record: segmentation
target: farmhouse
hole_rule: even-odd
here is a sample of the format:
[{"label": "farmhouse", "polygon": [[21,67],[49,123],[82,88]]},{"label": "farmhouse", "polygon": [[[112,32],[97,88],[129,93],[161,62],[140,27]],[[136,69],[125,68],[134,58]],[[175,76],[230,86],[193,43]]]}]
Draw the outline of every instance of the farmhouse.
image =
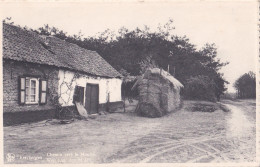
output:
[{"label": "farmhouse", "polygon": [[55,117],[55,104],[59,103],[62,107],[73,108],[75,100],[80,102],[87,110],[89,114],[93,114],[105,109],[107,104],[111,106],[121,105],[121,90],[122,76],[96,52],[84,49],[76,45],[52,36],[45,36],[8,24],[3,24],[3,100],[4,122],[5,125],[24,122],[40,120]]},{"label": "farmhouse", "polygon": [[180,90],[183,86],[180,82],[167,72],[161,69],[157,68],[147,69],[146,71],[135,83],[133,87],[133,90],[136,86],[137,87],[139,95],[139,104],[137,105],[136,112],[140,115],[148,117],[160,117],[164,115],[169,112],[171,112],[175,110],[179,107],[181,103]]}]

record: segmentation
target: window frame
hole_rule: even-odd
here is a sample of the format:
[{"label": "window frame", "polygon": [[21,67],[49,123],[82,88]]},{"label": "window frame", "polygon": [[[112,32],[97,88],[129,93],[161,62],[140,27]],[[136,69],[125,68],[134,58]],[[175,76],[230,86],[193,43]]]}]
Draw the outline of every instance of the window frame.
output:
[{"label": "window frame", "polygon": [[[25,79],[25,104],[39,104],[39,93],[40,95],[39,90],[39,81],[40,79],[36,77],[30,77],[26,76]],[[33,103],[31,100],[31,81],[35,81],[36,82],[35,87],[35,100]],[[29,96],[29,101],[27,101],[26,96],[27,96],[26,89],[29,89],[29,93],[28,98]],[[26,80],[29,79],[29,88],[28,85],[26,84]]]}]

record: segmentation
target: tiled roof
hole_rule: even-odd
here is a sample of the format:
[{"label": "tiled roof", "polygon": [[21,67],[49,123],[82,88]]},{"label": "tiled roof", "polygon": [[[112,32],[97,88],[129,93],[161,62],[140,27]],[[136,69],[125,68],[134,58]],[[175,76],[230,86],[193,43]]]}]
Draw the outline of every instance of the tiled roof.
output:
[{"label": "tiled roof", "polygon": [[118,72],[97,53],[97,52],[84,49],[75,44],[73,44],[52,36],[41,36],[33,32],[11,25],[7,24],[3,24],[3,59],[10,59],[18,61],[30,62],[32,63],[43,64],[66,68],[72,70],[81,71],[93,75],[97,76],[112,77],[121,77],[121,74]]}]

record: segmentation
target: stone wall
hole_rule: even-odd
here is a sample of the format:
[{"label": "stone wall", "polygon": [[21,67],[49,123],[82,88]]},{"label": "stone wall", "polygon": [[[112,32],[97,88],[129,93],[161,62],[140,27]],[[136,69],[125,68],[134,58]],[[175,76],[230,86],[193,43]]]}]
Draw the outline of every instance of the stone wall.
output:
[{"label": "stone wall", "polygon": [[[52,104],[50,98],[49,92],[57,92],[58,86],[58,71],[56,68],[44,65],[35,65],[37,64],[19,62],[8,60],[3,60],[3,112],[6,113],[22,112],[29,111],[52,110],[55,108]],[[44,105],[34,104],[29,105],[29,104],[20,105],[18,100],[19,94],[19,77],[22,76],[36,76],[43,79],[47,79],[48,84],[47,95],[47,104]]]}]

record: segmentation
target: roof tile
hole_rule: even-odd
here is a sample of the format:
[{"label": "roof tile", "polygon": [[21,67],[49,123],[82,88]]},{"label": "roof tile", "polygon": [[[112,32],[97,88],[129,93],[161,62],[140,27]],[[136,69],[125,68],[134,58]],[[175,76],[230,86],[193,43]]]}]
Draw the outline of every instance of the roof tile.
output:
[{"label": "roof tile", "polygon": [[3,58],[8,59],[19,61],[24,61],[34,63],[50,65],[58,67],[61,67],[73,70],[84,72],[92,75],[108,77],[122,77],[122,75],[118,72],[96,52],[92,51],[82,48],[75,44],[70,43],[55,37],[51,36],[41,36],[33,32],[8,24],[3,24]]}]

